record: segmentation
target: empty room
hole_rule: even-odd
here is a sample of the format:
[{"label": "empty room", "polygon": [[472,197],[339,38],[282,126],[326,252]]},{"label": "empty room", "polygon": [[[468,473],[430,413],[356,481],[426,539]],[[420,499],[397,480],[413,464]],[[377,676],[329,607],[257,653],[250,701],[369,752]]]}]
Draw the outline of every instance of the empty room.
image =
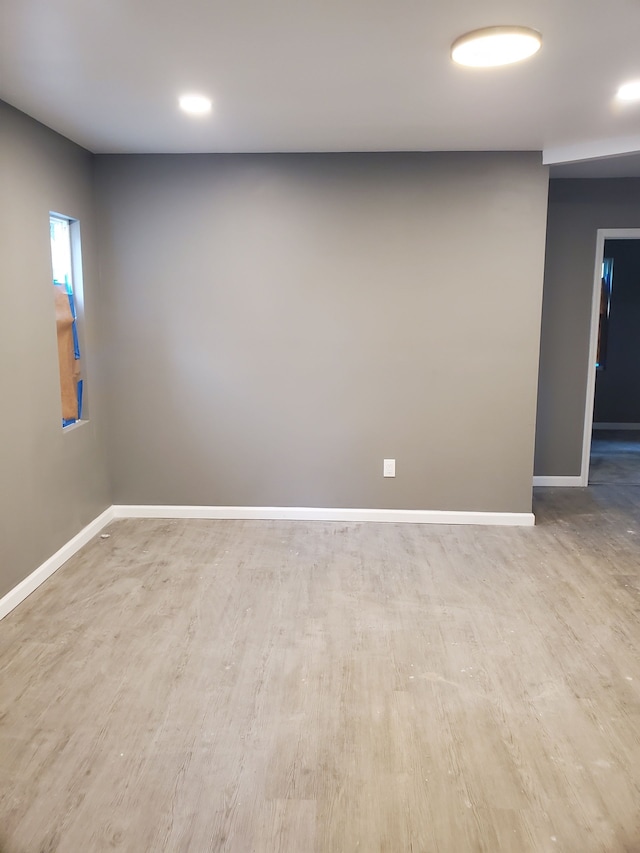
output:
[{"label": "empty room", "polygon": [[421,853],[640,852],[640,486],[636,477],[603,477],[594,436],[606,426],[609,456],[638,431],[633,377],[605,410],[602,396],[633,373],[635,339],[629,306],[638,304],[638,264],[621,264],[640,236],[640,8],[623,0],[585,10],[584,3],[328,3],[224,4],[25,0],[3,9],[0,42],[1,451],[0,466],[0,853],[156,853]]}]

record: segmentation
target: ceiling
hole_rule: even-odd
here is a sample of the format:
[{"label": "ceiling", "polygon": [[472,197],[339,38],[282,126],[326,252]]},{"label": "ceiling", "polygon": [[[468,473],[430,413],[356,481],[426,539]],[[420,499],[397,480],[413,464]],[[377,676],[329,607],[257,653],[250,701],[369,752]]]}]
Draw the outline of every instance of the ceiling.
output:
[{"label": "ceiling", "polygon": [[[640,174],[640,102],[622,107],[613,99],[620,84],[640,76],[640,0],[451,0],[232,0],[18,0],[0,0],[0,98],[94,152],[206,152],[455,150],[542,150],[548,164],[576,163],[592,176],[623,154],[616,168],[624,174]],[[516,24],[537,28],[544,37],[540,53],[520,64],[498,69],[468,69],[455,66],[448,56],[453,39],[474,28],[499,24]],[[186,90],[206,93],[214,99],[213,114],[193,119],[177,110],[177,97]]]}]

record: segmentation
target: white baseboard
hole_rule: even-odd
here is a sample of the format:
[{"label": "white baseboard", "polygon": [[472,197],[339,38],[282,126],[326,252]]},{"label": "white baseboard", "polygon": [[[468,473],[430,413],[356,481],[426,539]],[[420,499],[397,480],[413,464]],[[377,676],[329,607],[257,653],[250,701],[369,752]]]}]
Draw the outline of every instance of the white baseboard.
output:
[{"label": "white baseboard", "polygon": [[562,487],[585,487],[587,484],[583,482],[583,478],[579,475],[573,476],[533,476],[533,486]]},{"label": "white baseboard", "polygon": [[199,506],[113,505],[106,510],[10,591],[0,601],[0,620],[7,615],[34,591],[70,558],[114,519],[123,518],[265,520],[290,520],[352,522],[376,522],[442,524],[446,525],[464,524],[515,526],[533,526],[536,520],[532,513],[418,510],[288,507],[233,507]]},{"label": "white baseboard", "polygon": [[594,423],[592,425],[592,430],[640,430],[640,423]]},{"label": "white baseboard", "polygon": [[418,510],[292,507],[155,506],[150,505],[113,505],[114,518],[218,519],[239,520],[295,520],[341,522],[381,522],[404,523],[501,525],[506,526],[533,526],[535,522],[533,513]]},{"label": "white baseboard", "polygon": [[0,599],[0,619],[2,619],[33,592],[72,556],[104,528],[114,517],[113,507],[110,507],[99,516],[91,522],[54,554]]}]

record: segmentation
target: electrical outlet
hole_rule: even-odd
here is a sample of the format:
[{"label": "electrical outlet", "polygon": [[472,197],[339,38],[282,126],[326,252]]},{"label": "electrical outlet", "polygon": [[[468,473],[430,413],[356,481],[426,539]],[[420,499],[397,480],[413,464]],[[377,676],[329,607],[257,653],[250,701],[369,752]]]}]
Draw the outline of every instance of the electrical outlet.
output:
[{"label": "electrical outlet", "polygon": [[396,472],[395,468],[396,464],[396,459],[383,459],[383,477],[396,477]]}]

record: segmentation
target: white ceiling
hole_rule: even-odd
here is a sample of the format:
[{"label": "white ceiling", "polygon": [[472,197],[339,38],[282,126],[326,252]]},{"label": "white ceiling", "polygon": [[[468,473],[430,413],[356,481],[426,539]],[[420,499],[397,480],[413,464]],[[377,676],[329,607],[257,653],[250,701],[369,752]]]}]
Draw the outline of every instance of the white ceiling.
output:
[{"label": "white ceiling", "polygon": [[[493,150],[544,150],[546,163],[593,161],[604,154],[640,152],[640,103],[618,106],[613,98],[620,83],[640,77],[640,0],[419,0],[104,0],[0,0],[0,98],[94,152],[243,152],[268,151]],[[512,23],[532,27],[544,34],[541,53],[521,64],[499,69],[464,69],[453,64],[448,56],[452,40],[475,27]],[[177,95],[190,90],[208,93],[216,102],[212,116],[193,120],[177,110]]]}]

